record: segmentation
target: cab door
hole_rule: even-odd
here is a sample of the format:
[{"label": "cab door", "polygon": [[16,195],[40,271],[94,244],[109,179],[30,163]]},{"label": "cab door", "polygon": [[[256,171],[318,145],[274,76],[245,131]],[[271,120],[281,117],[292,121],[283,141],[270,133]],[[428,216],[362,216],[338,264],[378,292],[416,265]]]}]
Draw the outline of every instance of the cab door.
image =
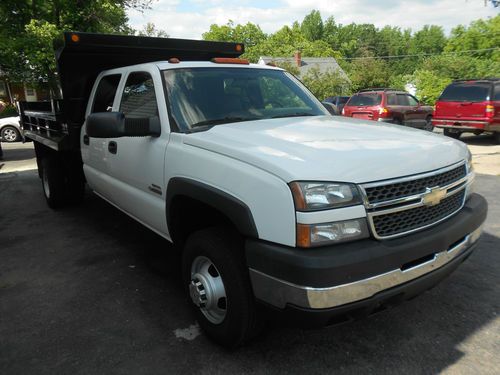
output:
[{"label": "cab door", "polygon": [[416,98],[411,95],[407,95],[410,108],[410,114],[409,116],[411,121],[411,125],[417,127],[422,128],[426,123],[426,118],[428,114],[424,107],[422,106]]},{"label": "cab door", "polygon": [[165,194],[164,177],[165,155],[170,133],[160,73],[156,67],[137,71],[130,71],[125,74],[124,83],[120,91],[118,111],[125,115],[125,119],[144,119],[161,123],[161,135],[157,136],[112,138],[106,139],[107,168],[114,191],[111,200],[116,205],[147,226],[161,234],[168,234],[165,215]]},{"label": "cab door", "polygon": [[[88,185],[95,191],[101,195],[107,198],[113,193],[106,181],[106,177],[108,173],[107,154],[107,139],[88,137],[85,123],[81,130],[80,139],[80,146],[84,171]],[[88,105],[87,111],[87,115],[91,113],[108,112],[117,109],[118,101],[117,95],[118,89],[122,75],[121,73],[108,73],[103,75],[96,80],[97,85],[95,86],[91,95],[91,100]]]}]

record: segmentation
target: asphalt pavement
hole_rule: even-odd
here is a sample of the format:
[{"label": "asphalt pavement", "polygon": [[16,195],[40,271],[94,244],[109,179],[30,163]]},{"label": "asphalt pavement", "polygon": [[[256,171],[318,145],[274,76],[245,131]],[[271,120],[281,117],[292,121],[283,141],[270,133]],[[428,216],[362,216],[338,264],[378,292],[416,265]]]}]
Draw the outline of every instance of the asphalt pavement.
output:
[{"label": "asphalt pavement", "polygon": [[474,254],[453,274],[438,286],[415,299],[395,308],[355,322],[318,330],[302,330],[274,324],[266,329],[265,334],[245,347],[232,351],[217,346],[200,333],[183,294],[179,270],[179,257],[166,241],[88,191],[83,205],[54,211],[46,206],[37,172],[27,166],[33,165],[33,152],[29,145],[4,146],[5,160],[0,162],[0,374],[229,374],[250,373],[273,374],[377,373],[392,374],[500,374],[500,177],[493,175],[477,176],[476,190],[487,198],[490,209],[484,233]]}]

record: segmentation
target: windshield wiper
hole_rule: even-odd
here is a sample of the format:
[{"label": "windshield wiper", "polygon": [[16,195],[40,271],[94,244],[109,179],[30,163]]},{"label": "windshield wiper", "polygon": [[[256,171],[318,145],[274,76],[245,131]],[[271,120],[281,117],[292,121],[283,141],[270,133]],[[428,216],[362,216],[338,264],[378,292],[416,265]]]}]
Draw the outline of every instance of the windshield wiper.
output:
[{"label": "windshield wiper", "polygon": [[279,118],[294,117],[311,116],[316,116],[316,114],[314,114],[306,112],[296,112],[298,113],[286,114],[273,116],[272,118]]},{"label": "windshield wiper", "polygon": [[191,125],[191,128],[196,128],[200,126],[211,126],[226,123],[237,122],[255,120],[258,118],[233,117],[223,117],[225,118],[214,119],[201,121]]}]

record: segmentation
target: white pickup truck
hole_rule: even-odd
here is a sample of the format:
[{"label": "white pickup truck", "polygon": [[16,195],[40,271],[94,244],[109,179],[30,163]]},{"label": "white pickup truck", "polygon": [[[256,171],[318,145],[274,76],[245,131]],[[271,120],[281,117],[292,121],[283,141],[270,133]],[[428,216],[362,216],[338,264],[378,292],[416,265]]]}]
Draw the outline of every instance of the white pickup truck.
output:
[{"label": "white pickup truck", "polygon": [[279,68],[252,64],[238,58],[243,51],[242,44],[73,33],[65,33],[65,44],[56,52],[63,99],[49,103],[21,103],[21,118],[24,137],[34,140],[40,176],[48,204],[54,208],[83,199],[85,182],[93,192],[177,246],[182,252],[182,279],[201,327],[214,341],[229,346],[240,345],[258,333],[262,317],[276,316],[304,326],[323,326],[370,314],[409,299],[437,284],[472,253],[488,211],[485,199],[471,190],[474,177],[468,147],[458,141],[432,133],[390,125],[330,116],[317,99],[291,75]]}]

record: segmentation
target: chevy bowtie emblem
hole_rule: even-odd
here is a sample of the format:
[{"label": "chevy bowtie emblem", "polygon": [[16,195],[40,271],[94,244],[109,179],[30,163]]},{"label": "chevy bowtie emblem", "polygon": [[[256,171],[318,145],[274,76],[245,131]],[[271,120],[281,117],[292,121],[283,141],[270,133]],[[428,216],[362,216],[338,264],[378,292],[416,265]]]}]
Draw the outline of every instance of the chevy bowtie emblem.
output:
[{"label": "chevy bowtie emblem", "polygon": [[433,206],[439,204],[442,199],[446,196],[447,192],[447,190],[439,187],[436,187],[432,188],[426,188],[426,192],[424,194],[422,198],[422,202],[427,206]]}]

